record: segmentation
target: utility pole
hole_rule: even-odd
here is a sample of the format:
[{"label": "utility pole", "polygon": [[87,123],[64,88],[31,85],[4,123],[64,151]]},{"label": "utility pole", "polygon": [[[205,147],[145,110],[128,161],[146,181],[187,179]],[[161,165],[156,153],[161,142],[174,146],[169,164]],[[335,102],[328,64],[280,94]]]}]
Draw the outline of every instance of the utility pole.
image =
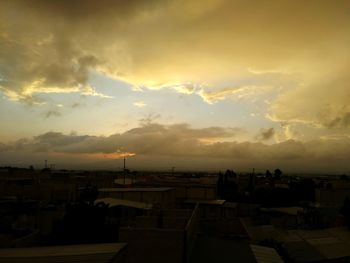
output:
[{"label": "utility pole", "polygon": [[255,173],[255,169],[254,167],[252,172],[251,179],[251,191],[253,192],[255,189],[256,180]]},{"label": "utility pole", "polygon": [[124,165],[123,165],[124,179],[124,185],[125,187],[126,179],[126,158],[124,157],[123,161]]}]

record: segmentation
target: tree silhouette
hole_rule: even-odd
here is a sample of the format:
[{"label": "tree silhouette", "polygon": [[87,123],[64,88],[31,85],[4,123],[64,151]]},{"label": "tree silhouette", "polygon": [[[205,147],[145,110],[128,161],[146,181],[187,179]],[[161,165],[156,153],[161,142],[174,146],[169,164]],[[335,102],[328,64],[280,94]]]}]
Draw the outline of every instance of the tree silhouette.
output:
[{"label": "tree silhouette", "polygon": [[349,180],[349,177],[347,175],[343,174],[340,176],[340,180]]},{"label": "tree silhouette", "polygon": [[350,201],[349,197],[346,197],[344,201],[343,207],[342,207],[340,211],[344,216],[345,220],[345,223],[349,229],[350,227]]},{"label": "tree silhouette", "polygon": [[79,201],[88,203],[89,205],[93,205],[95,201],[98,197],[99,192],[96,186],[92,186],[91,183],[88,183],[80,195]]},{"label": "tree silhouette", "polygon": [[268,170],[266,170],[265,175],[266,178],[271,178],[272,177],[272,173]]},{"label": "tree silhouette", "polygon": [[218,179],[217,183],[218,195],[221,199],[232,201],[236,198],[238,191],[238,186],[236,182],[235,181],[236,176],[237,178],[237,174],[232,170],[226,170],[225,174],[219,173]]},{"label": "tree silhouette", "polygon": [[218,178],[217,185],[217,193],[219,197],[223,199],[224,191],[224,180],[223,175],[220,171]]},{"label": "tree silhouette", "polygon": [[316,184],[313,179],[309,178],[305,178],[300,181],[290,183],[290,189],[292,194],[297,201],[315,201],[315,194]]},{"label": "tree silhouette", "polygon": [[274,175],[274,179],[280,180],[282,175],[282,171],[278,168],[276,170],[275,168]]}]

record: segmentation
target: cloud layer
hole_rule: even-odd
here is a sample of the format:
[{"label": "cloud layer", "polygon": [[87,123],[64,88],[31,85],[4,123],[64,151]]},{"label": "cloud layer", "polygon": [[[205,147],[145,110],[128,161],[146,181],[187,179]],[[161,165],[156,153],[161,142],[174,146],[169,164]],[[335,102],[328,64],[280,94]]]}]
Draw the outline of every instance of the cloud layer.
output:
[{"label": "cloud layer", "polygon": [[30,139],[21,139],[12,143],[0,145],[3,155],[16,153],[29,156],[33,154],[60,154],[60,159],[64,158],[67,163],[72,155],[79,159],[89,158],[93,157],[120,158],[123,153],[129,154],[135,154],[135,165],[139,164],[137,158],[144,158],[153,159],[154,168],[157,168],[155,160],[160,156],[181,164],[180,160],[200,160],[204,162],[202,167],[194,165],[191,169],[211,168],[209,164],[205,164],[206,160],[221,162],[231,163],[239,168],[243,164],[253,167],[256,165],[267,166],[273,163],[288,166],[291,171],[298,171],[308,169],[312,165],[314,171],[323,166],[325,171],[337,168],[347,172],[350,168],[347,161],[350,154],[350,137],[343,138],[303,142],[291,140],[269,145],[258,142],[237,142],[233,138],[243,130],[236,128],[228,128],[212,127],[200,129],[194,129],[185,124],[165,125],[152,123],[132,129],[122,134],[114,134],[108,137],[70,134],[67,135],[55,132],[49,132]]},{"label": "cloud layer", "polygon": [[209,103],[214,103],[229,97],[250,95],[258,97],[272,88],[278,99],[271,102],[270,119],[281,121],[310,123],[327,127],[348,127],[349,73],[350,20],[348,14],[349,2],[345,0],[329,1],[271,1],[267,2],[238,0],[232,1],[217,0],[197,1],[109,1],[44,1],[40,0],[26,1],[1,1],[0,54],[0,85],[5,95],[15,100],[36,101],[36,94],[51,92],[83,92],[90,88],[88,81],[90,71],[96,71],[129,82],[137,87],[154,89],[171,88],[186,94],[196,93]]}]

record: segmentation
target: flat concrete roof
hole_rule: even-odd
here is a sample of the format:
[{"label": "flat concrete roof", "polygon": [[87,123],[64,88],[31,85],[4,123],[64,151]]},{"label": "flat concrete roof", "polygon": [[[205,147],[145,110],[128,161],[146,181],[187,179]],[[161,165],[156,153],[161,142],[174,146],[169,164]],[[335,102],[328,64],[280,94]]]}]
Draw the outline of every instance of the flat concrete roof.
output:
[{"label": "flat concrete roof", "polygon": [[193,199],[189,199],[184,202],[186,203],[196,204],[197,203],[207,205],[222,205],[227,201],[225,200],[216,199],[212,200],[199,200]]},{"label": "flat concrete roof", "polygon": [[128,188],[103,188],[97,190],[100,192],[162,192],[174,190],[174,188],[166,187],[132,187]]},{"label": "flat concrete roof", "polygon": [[274,248],[271,248],[262,246],[254,245],[250,245],[254,255],[257,262],[258,263],[283,263],[283,261],[279,255]]},{"label": "flat concrete roof", "polygon": [[221,237],[199,235],[194,245],[192,252],[190,256],[190,262],[211,263],[215,262],[223,263],[246,262],[255,262],[255,258],[247,240],[234,240]]},{"label": "flat concrete roof", "polygon": [[281,213],[295,216],[299,214],[297,213],[303,211],[303,208],[301,207],[280,207],[278,208],[263,208],[260,210],[269,212],[269,211],[273,212],[277,212]]},{"label": "flat concrete roof", "polygon": [[[299,236],[301,240],[306,243],[310,246],[325,258],[329,259],[350,257],[350,234],[348,229],[341,227],[343,228],[332,228],[317,230],[289,230],[288,232]],[[289,242],[285,244],[291,244]]]},{"label": "flat concrete roof", "polygon": [[285,242],[288,251],[291,256],[303,260],[312,258],[314,260],[326,259],[345,258],[350,258],[350,231],[345,228],[327,228],[329,229],[311,230],[289,230],[288,232],[299,237],[300,241]]},{"label": "flat concrete roof", "polygon": [[153,205],[154,204],[151,204],[140,202],[126,200],[113,198],[100,198],[102,199],[97,199],[95,202],[95,204],[102,202],[109,205],[109,207],[123,206],[130,207],[134,208],[147,210],[152,209]]},{"label": "flat concrete roof", "polygon": [[316,248],[307,242],[305,241],[297,241],[293,242],[289,242],[285,243],[285,248],[289,257],[296,262],[311,262],[315,261],[315,262],[324,260],[325,258]]},{"label": "flat concrete roof", "polygon": [[126,243],[106,243],[102,244],[92,244],[76,245],[58,246],[42,247],[20,248],[12,248],[0,249],[0,262],[4,261],[5,262],[74,262],[110,262],[116,254],[120,251],[124,249],[127,245]]},{"label": "flat concrete roof", "polygon": [[234,202],[225,202],[224,205],[225,207],[230,208],[237,208],[238,204]]},{"label": "flat concrete roof", "polygon": [[330,233],[330,235],[334,236],[340,239],[345,242],[348,242],[350,245],[350,231],[345,227],[338,227],[336,228],[329,228],[325,230],[329,233]]}]

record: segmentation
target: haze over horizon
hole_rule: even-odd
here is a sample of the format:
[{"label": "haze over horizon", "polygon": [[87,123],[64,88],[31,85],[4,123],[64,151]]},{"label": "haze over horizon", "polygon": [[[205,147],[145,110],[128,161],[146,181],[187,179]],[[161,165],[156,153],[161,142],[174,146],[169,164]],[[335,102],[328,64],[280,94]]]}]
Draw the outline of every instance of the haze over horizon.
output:
[{"label": "haze over horizon", "polygon": [[291,172],[313,172],[350,173],[350,139],[350,2],[345,0],[328,1],[316,0],[304,1],[182,0],[146,1],[78,0],[74,1],[14,0],[0,2],[0,166],[8,163],[28,165],[42,163],[45,158],[64,167],[115,168],[120,158],[127,157],[134,168],[169,169],[173,166],[183,169],[197,170],[234,168],[238,170],[279,168]]}]

